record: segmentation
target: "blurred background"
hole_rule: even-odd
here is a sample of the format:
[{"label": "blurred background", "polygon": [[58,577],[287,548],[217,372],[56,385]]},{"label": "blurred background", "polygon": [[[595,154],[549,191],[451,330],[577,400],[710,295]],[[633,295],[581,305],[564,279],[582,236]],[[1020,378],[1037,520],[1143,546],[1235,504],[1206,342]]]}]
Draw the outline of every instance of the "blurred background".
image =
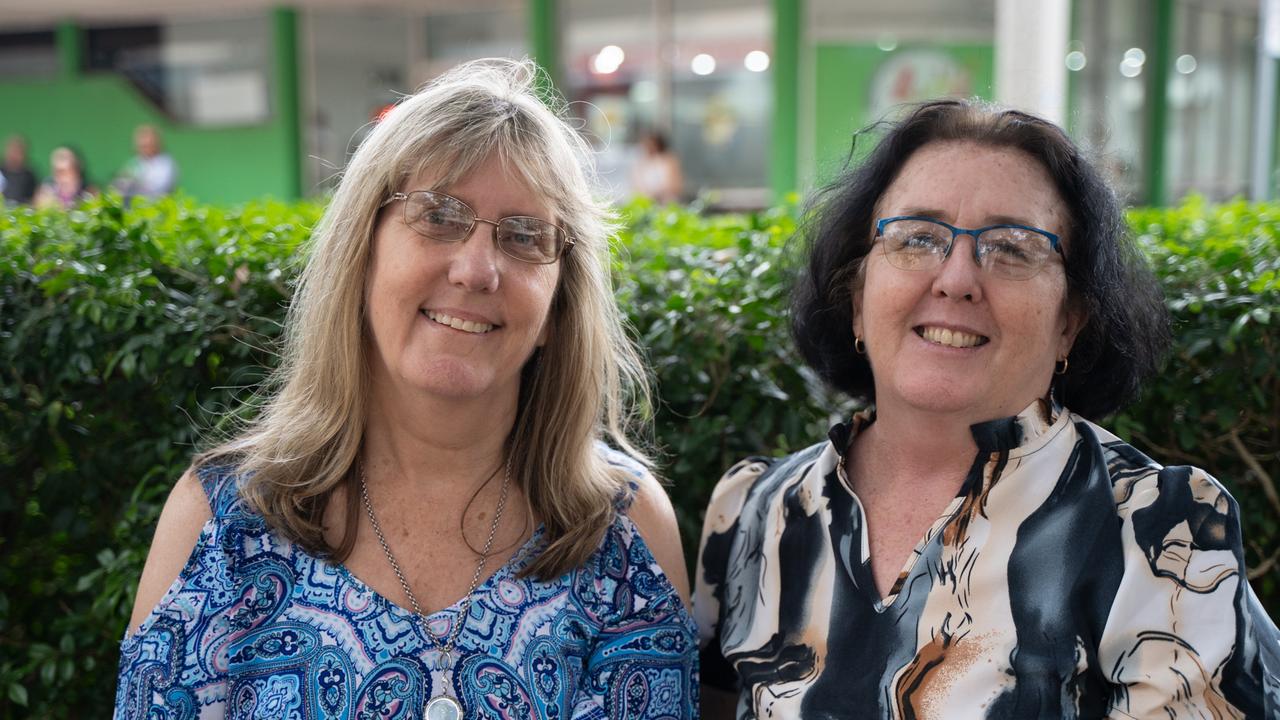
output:
[{"label": "blurred background", "polygon": [[551,75],[596,144],[608,190],[620,200],[633,193],[642,137],[662,133],[682,168],[681,200],[702,196],[715,208],[758,208],[828,178],[849,158],[854,132],[903,103],[943,95],[980,96],[1030,109],[1055,119],[1099,155],[1130,202],[1162,206],[1193,191],[1215,200],[1243,194],[1260,200],[1274,195],[1275,47],[1280,28],[1267,31],[1268,0],[691,0],[363,0],[359,3],[307,0],[284,6],[257,0],[117,0],[0,0],[0,136],[24,135],[36,175],[48,176],[50,150],[65,143],[82,155],[88,181],[105,186],[133,154],[132,131],[143,122],[156,126],[181,172],[179,188],[203,202],[237,202],[269,195],[286,200],[323,194],[372,119],[401,96],[460,61],[487,55],[533,56]]}]

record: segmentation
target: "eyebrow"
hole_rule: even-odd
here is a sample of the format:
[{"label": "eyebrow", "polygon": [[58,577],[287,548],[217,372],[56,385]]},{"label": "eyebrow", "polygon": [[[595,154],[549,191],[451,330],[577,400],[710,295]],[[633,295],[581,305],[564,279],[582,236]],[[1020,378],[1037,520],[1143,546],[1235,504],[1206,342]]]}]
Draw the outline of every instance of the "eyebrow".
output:
[{"label": "eyebrow", "polygon": [[[997,225],[1016,225],[1032,227],[1040,227],[1024,218],[1008,215],[996,215],[988,218],[982,227]],[[910,207],[903,210],[901,214],[907,216],[921,216],[949,222],[943,219],[948,214],[940,209],[921,207]]]}]

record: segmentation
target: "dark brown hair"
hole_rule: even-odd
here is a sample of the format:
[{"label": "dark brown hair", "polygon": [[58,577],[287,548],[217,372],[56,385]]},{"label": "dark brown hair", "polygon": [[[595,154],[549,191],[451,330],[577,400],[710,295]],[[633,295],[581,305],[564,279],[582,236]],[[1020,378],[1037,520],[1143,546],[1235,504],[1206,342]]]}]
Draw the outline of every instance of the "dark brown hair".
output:
[{"label": "dark brown hair", "polygon": [[1087,317],[1070,353],[1067,373],[1055,377],[1054,392],[1068,409],[1095,420],[1115,411],[1132,399],[1145,379],[1155,372],[1169,344],[1169,322],[1160,287],[1130,238],[1118,200],[1099,173],[1061,128],[1036,116],[974,100],[945,99],[916,105],[900,121],[880,123],[859,133],[859,137],[882,130],[884,136],[866,158],[817,193],[799,235],[806,261],[798,270],[792,290],[792,335],[804,359],[828,384],[858,399],[874,402],[874,386],[870,364],[853,348],[851,282],[872,247],[875,205],[915,151],[932,142],[966,141],[1023,151],[1042,164],[1066,204],[1068,217],[1066,270],[1069,301]]}]

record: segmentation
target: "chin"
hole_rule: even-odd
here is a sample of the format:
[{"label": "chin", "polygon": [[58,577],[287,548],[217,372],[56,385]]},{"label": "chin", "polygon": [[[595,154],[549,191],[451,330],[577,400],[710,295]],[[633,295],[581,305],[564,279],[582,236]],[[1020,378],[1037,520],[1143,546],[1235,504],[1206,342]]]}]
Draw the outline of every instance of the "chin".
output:
[{"label": "chin", "polygon": [[400,378],[400,382],[408,388],[435,396],[453,399],[464,399],[478,397],[492,391],[498,383],[492,374],[473,366],[469,363],[445,361],[432,363],[408,369]]}]

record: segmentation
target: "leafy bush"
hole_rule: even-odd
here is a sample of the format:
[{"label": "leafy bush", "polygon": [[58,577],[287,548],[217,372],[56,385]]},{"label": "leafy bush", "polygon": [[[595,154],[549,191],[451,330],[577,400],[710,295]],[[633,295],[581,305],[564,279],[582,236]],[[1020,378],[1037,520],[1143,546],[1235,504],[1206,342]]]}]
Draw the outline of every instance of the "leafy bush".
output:
[{"label": "leafy bush", "polygon": [[1163,463],[1201,466],[1224,482],[1241,506],[1250,577],[1273,618],[1280,612],[1280,493],[1280,331],[1280,205],[1237,202],[1211,207],[1195,197],[1178,208],[1132,210],[1129,222],[1161,279],[1174,321],[1175,348],[1159,379],[1150,383],[1142,399],[1115,418],[1113,427]]},{"label": "leafy bush", "polygon": [[115,200],[97,200],[69,214],[23,208],[0,216],[0,478],[0,711],[2,716],[73,717],[100,716],[113,691],[119,643],[132,606],[132,596],[160,507],[175,476],[189,462],[200,425],[232,399],[232,388],[254,382],[272,358],[259,350],[276,334],[292,253],[318,215],[316,206],[254,205],[232,212],[173,201],[125,212]]},{"label": "leafy bush", "polygon": [[[174,199],[126,210],[107,198],[67,214],[18,209],[0,217],[0,501],[0,718],[97,716],[112,696],[117,649],[160,505],[200,437],[268,368],[298,249],[322,209],[314,204],[250,206],[228,211]],[[751,215],[702,216],[694,211],[638,205],[628,208],[615,268],[619,298],[655,370],[655,436],[688,549],[694,546],[707,496],[725,466],[748,454],[785,452],[821,440],[832,417],[849,413],[847,401],[826,394],[790,350],[785,317],[786,244],[799,214],[794,204]],[[1277,567],[1279,504],[1272,485],[1280,476],[1280,386],[1273,316],[1280,320],[1278,206],[1237,204],[1211,208],[1194,201],[1181,208],[1134,211],[1132,220],[1168,289],[1178,338],[1175,356],[1146,396],[1110,424],[1161,460],[1201,464],[1226,482],[1244,508],[1250,565],[1264,571],[1255,582],[1273,616],[1280,607]]]}]

